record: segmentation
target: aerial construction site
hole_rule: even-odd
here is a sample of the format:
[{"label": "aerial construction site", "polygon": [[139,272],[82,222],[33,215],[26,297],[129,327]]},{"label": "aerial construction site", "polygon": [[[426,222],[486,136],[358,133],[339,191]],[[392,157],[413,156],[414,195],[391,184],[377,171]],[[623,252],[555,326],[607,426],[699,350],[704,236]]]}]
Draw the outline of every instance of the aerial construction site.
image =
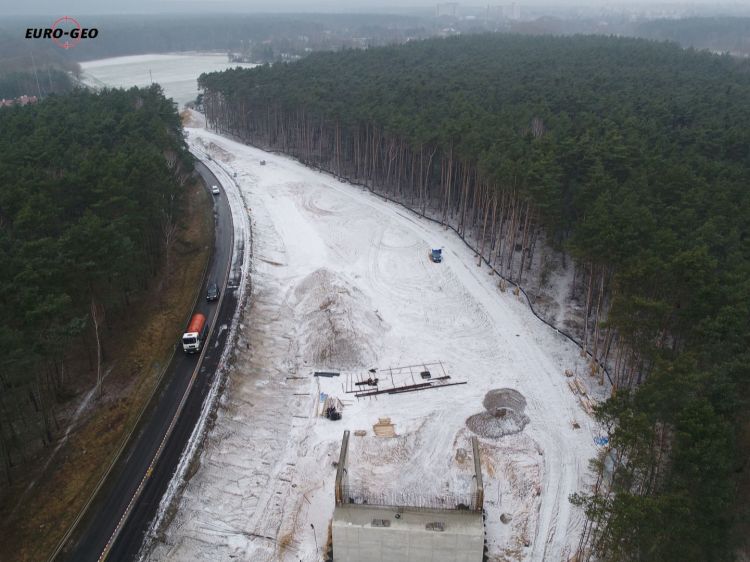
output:
[{"label": "aerial construction site", "polygon": [[[440,508],[469,496],[477,481],[471,440],[476,437],[483,478],[484,539],[487,560],[567,560],[574,552],[585,516],[568,501],[568,496],[593,484],[587,461],[597,454],[597,430],[587,410],[607,389],[589,375],[578,347],[535,317],[521,294],[505,288],[486,266],[478,266],[474,255],[456,235],[366,191],[281,156],[271,155],[196,127],[188,130],[193,151],[210,156],[209,166],[225,184],[235,213],[247,217],[252,237],[252,255],[247,265],[252,287],[240,316],[237,345],[199,452],[163,504],[141,556],[149,560],[319,560],[331,553],[333,534],[335,483],[344,430],[349,432],[349,489],[358,491],[352,503]],[[436,261],[432,249],[442,250]]]}]

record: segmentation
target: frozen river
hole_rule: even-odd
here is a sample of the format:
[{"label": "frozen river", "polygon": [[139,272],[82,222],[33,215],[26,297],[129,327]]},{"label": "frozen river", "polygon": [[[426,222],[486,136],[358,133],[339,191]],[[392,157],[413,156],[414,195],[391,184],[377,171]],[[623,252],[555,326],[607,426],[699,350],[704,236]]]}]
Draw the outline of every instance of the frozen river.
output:
[{"label": "frozen river", "polygon": [[252,64],[229,63],[226,54],[208,54],[187,53],[183,54],[155,54],[120,57],[97,60],[82,63],[83,80],[86,84],[97,87],[107,86],[114,87],[148,86],[153,82],[160,83],[167,97],[173,98],[181,107],[187,102],[195,99],[198,93],[197,80],[202,73],[224,70],[238,66],[252,67]]}]

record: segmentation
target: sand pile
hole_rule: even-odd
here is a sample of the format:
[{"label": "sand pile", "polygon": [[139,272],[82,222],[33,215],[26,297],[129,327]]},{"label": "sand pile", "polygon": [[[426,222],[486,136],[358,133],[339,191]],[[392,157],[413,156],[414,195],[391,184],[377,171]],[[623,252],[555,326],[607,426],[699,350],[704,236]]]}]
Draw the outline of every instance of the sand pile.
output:
[{"label": "sand pile", "polygon": [[373,310],[368,298],[346,280],[325,268],[320,268],[303,279],[296,287],[295,294],[297,301],[295,309],[301,322],[300,331],[302,335],[300,348],[303,358],[308,364],[341,369],[366,366],[370,366],[376,362],[376,347],[387,327]]}]

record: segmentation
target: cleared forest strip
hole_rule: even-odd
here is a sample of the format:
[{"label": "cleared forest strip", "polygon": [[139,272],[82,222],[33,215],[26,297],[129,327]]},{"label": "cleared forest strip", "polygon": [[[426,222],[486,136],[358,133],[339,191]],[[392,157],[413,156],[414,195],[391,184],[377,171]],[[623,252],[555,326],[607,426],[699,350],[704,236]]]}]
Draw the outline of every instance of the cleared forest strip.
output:
[{"label": "cleared forest strip", "polygon": [[[332,512],[329,451],[337,449],[342,425],[311,415],[311,401],[303,395],[318,397],[310,372],[352,361],[367,366],[397,365],[428,357],[446,360],[456,381],[471,373],[469,384],[454,386],[428,396],[412,393],[390,395],[379,400],[346,400],[342,423],[355,430],[369,427],[381,417],[390,417],[399,436],[422,443],[419,454],[407,455],[420,469],[404,468],[397,483],[417,492],[427,480],[427,495],[437,494],[447,466],[453,466],[452,442],[466,437],[465,421],[479,410],[486,388],[515,387],[529,399],[528,415],[535,423],[506,442],[491,443],[499,480],[492,479],[492,553],[498,553],[530,533],[541,537],[527,559],[571,548],[579,521],[565,499],[585,478],[585,460],[594,448],[590,433],[594,429],[565,384],[564,369],[583,366],[577,347],[533,318],[521,297],[499,291],[494,277],[472,263],[473,253],[448,230],[417,217],[365,190],[342,183],[284,156],[275,156],[199,131],[210,155],[236,177],[251,210],[257,255],[254,261],[252,309],[243,321],[237,354],[217,417],[166,533],[155,534],[149,560],[225,558],[231,555],[248,560],[265,559],[273,545],[253,537],[294,538],[296,550],[282,554],[285,560],[313,559],[315,544],[309,525],[324,529]],[[445,246],[445,263],[435,265],[426,257],[430,241]],[[513,526],[497,525],[501,509],[515,513]],[[330,328],[326,306],[350,328]],[[345,337],[331,346],[329,334],[348,334],[351,329],[358,336],[352,341]],[[297,504],[314,506],[292,519]],[[337,396],[338,379],[324,393]],[[515,492],[499,482],[518,482]],[[434,476],[420,479],[421,469]],[[523,493],[526,486],[539,493]]]},{"label": "cleared forest strip", "polygon": [[[229,137],[269,152],[291,156],[310,168],[329,174],[341,181],[362,187],[390,202],[397,204],[421,217],[452,230],[477,256],[489,269],[509,286],[512,286],[523,295],[532,313],[539,319],[578,346],[592,361],[595,369],[600,370],[605,374],[610,384],[614,383],[604,356],[598,357],[586,344],[582,339],[551,321],[534,306],[534,299],[530,297],[522,282],[523,276],[513,279],[505,268],[497,266],[497,256],[493,257],[494,244],[486,244],[486,238],[479,239],[452,219],[453,213],[442,212],[434,203],[425,201],[419,205],[410,204],[405,197],[395,197],[393,187],[374,181],[363,181],[358,177],[347,172],[345,166],[341,172],[334,165],[341,160],[335,159],[326,165],[315,159],[306,158],[297,150],[285,145],[281,148],[255,138],[249,138],[245,135],[239,136],[233,130],[222,128],[221,121],[214,119],[213,126]],[[505,258],[501,258],[499,263],[514,263],[512,254]],[[529,269],[533,263],[530,258],[527,263]],[[519,271],[523,270],[524,264],[520,263]],[[599,325],[597,320],[594,327],[598,330]],[[481,230],[486,230],[486,224]]]}]

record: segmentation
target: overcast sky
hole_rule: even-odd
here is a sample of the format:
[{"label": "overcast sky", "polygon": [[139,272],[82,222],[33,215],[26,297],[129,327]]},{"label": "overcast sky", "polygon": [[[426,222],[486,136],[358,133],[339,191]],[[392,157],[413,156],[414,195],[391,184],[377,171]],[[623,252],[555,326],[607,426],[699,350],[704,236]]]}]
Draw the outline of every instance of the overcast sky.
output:
[{"label": "overcast sky", "polygon": [[[433,0],[214,0],[187,1],[183,0],[30,0],[26,1],[10,0],[0,0],[0,16],[32,14],[37,15],[43,14],[52,16],[112,13],[180,13],[213,12],[226,13],[249,12],[388,12],[404,13],[411,7],[425,9],[434,7],[437,2]],[[721,2],[706,0],[685,1],[681,2],[668,0],[660,2],[613,0],[515,0],[521,6],[545,6],[566,7],[581,6],[607,8],[657,5],[661,6],[702,7],[722,5],[726,7],[750,7],[750,0],[732,0]],[[458,4],[466,6],[510,5],[513,0],[466,0]]]}]

